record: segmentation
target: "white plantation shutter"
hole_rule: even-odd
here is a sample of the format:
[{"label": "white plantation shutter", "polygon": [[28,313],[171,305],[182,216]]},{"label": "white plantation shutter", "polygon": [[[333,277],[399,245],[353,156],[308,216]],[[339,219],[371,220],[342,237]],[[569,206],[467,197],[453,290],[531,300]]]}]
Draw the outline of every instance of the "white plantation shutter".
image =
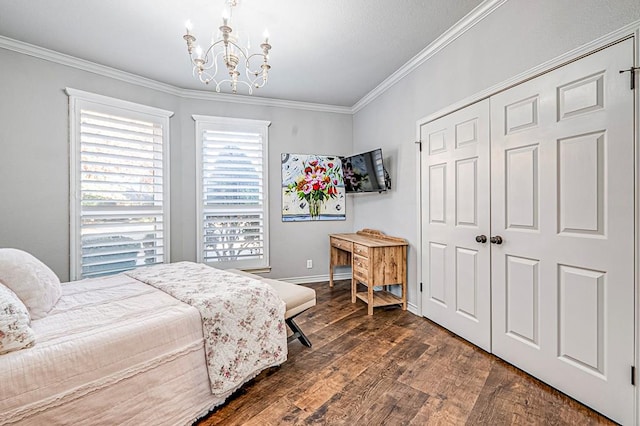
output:
[{"label": "white plantation shutter", "polygon": [[196,124],[198,163],[198,261],[225,267],[260,268],[268,266],[267,165],[267,130],[270,122],[251,120],[195,116]]},{"label": "white plantation shutter", "polygon": [[74,90],[66,89],[70,96],[71,144],[71,279],[94,277],[120,272],[142,266],[162,263],[168,260],[168,148],[169,112]]}]

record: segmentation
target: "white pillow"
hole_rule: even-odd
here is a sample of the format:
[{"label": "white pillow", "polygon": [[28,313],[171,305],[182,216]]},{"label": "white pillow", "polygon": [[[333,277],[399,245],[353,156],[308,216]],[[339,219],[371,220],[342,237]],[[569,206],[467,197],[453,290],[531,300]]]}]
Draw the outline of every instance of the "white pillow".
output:
[{"label": "white pillow", "polygon": [[59,299],[61,294],[60,280],[53,271],[35,257],[21,250],[8,248],[0,249],[0,282],[13,291],[27,308],[33,320],[45,317]]},{"label": "white pillow", "polygon": [[33,330],[29,327],[30,319],[27,309],[13,291],[6,287],[0,284],[0,355],[9,352],[33,346],[35,342],[35,336]]}]

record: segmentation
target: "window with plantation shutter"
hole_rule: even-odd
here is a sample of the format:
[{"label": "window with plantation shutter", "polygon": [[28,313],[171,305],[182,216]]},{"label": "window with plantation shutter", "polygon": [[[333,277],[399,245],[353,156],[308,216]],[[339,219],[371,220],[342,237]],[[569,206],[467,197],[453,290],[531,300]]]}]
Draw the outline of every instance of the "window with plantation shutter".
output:
[{"label": "window with plantation shutter", "polygon": [[196,122],[198,192],[199,196],[198,209],[198,261],[225,268],[230,267],[250,269],[269,267],[268,246],[267,146],[269,122],[263,121],[203,116],[192,116]]},{"label": "window with plantation shutter", "polygon": [[169,260],[168,179],[168,152],[169,119],[171,112],[67,88],[70,99],[71,184],[71,280],[108,275],[142,266],[162,263]]}]

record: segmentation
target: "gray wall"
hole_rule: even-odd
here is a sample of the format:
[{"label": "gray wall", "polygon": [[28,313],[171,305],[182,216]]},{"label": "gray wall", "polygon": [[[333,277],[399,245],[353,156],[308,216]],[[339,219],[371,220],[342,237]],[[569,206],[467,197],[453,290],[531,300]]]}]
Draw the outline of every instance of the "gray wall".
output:
[{"label": "gray wall", "polygon": [[382,146],[386,165],[393,179],[393,190],[382,196],[373,195],[356,197],[354,203],[355,218],[354,229],[369,227],[379,229],[391,235],[407,238],[410,242],[409,255],[409,303],[418,305],[417,281],[418,207],[417,187],[419,183],[416,162],[416,121],[422,118],[602,36],[640,19],[640,2],[633,0],[602,1],[598,0],[509,0],[485,19],[354,115],[354,153]]},{"label": "gray wall", "polygon": [[[0,247],[16,247],[30,252],[47,264],[64,280],[69,279],[69,173],[68,98],[63,89],[69,87],[176,112],[170,123],[171,129],[171,261],[195,260],[196,253],[195,182],[195,143],[193,114],[213,115],[268,120],[272,122],[269,132],[269,171],[271,251],[272,278],[284,278],[327,274],[328,268],[328,233],[352,231],[353,207],[347,203],[347,221],[312,223],[282,223],[280,212],[280,153],[285,152],[345,155],[352,153],[352,117],[348,115],[273,107],[263,107],[183,98],[13,52],[0,49]],[[306,259],[314,260],[314,269],[306,269]]]},{"label": "gray wall", "polygon": [[[640,18],[640,3],[636,0],[509,0],[492,14],[353,116],[275,107],[264,107],[182,98],[61,65],[0,49],[0,247],[17,247],[32,252],[50,266],[63,280],[69,278],[68,113],[65,86],[174,111],[171,122],[171,257],[173,261],[195,259],[195,163],[193,114],[199,114],[271,120],[269,172],[272,277],[277,278],[327,274],[328,265],[328,232],[347,232],[366,227],[409,239],[409,302],[417,304],[416,280],[417,208],[417,183],[415,129],[417,120]],[[386,194],[362,194],[348,197],[346,222],[282,223],[280,217],[280,153],[286,152],[346,155],[382,146],[394,189]],[[305,266],[305,259],[314,259],[314,269],[308,270]]]}]

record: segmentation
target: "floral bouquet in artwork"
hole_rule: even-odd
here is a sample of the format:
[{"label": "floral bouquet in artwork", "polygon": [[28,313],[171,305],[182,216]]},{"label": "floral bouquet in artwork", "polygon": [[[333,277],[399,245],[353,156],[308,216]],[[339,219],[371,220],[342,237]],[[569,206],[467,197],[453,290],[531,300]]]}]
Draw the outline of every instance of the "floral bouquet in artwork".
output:
[{"label": "floral bouquet in artwork", "polygon": [[340,160],[334,161],[321,157],[310,157],[304,164],[304,168],[300,174],[295,178],[294,182],[289,183],[286,189],[286,194],[296,194],[299,200],[305,200],[309,207],[309,213],[313,221],[317,220],[320,214],[320,210],[325,201],[330,198],[335,198],[338,194],[338,186],[343,183],[342,177]]}]

